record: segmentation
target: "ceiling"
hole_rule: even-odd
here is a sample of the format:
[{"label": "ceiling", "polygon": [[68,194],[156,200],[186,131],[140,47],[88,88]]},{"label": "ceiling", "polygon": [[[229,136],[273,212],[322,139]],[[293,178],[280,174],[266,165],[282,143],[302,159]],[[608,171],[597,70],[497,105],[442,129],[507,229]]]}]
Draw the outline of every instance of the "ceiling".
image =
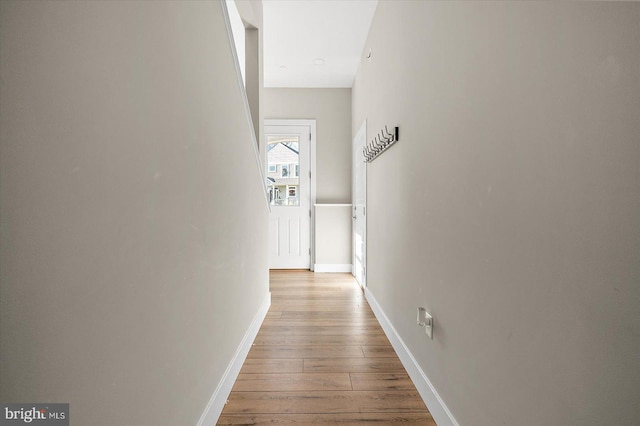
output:
[{"label": "ceiling", "polygon": [[353,82],[378,0],[263,0],[264,50],[264,87],[331,87],[350,88]]}]

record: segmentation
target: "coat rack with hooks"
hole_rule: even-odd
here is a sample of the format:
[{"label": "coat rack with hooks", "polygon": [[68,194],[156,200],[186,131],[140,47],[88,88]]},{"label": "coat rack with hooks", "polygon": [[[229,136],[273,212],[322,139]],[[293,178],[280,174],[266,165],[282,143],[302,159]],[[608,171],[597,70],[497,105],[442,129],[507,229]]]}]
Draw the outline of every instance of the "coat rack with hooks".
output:
[{"label": "coat rack with hooks", "polygon": [[384,129],[379,132],[374,139],[367,144],[363,149],[363,153],[364,161],[371,162],[396,142],[399,140],[399,127],[392,128],[393,132],[389,132],[388,127],[385,125]]}]

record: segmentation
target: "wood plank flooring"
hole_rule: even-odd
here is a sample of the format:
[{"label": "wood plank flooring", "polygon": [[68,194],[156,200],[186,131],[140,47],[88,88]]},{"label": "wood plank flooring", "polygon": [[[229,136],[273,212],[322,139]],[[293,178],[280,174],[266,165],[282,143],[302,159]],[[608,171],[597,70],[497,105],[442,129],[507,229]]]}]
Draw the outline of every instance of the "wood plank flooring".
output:
[{"label": "wood plank flooring", "polygon": [[350,274],[317,274],[307,271],[272,271],[270,275],[272,305],[250,351],[219,420],[220,425],[299,424],[303,425],[324,424],[357,425],[370,423],[436,426],[436,425],[363,296],[362,292]]}]

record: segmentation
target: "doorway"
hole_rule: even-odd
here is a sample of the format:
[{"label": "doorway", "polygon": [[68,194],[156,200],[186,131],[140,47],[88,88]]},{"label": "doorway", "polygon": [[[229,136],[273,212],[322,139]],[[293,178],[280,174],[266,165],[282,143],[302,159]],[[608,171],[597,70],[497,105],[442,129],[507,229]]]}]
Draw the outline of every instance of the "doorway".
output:
[{"label": "doorway", "polygon": [[366,288],[366,163],[363,157],[363,149],[366,143],[366,120],[356,135],[353,142],[352,167],[352,194],[353,242],[353,274],[359,284],[362,288]]},{"label": "doorway", "polygon": [[311,269],[313,240],[312,230],[313,216],[312,206],[315,198],[315,188],[312,167],[315,156],[315,120],[265,120],[265,151],[266,155],[265,184],[271,210],[269,217],[269,269]]}]

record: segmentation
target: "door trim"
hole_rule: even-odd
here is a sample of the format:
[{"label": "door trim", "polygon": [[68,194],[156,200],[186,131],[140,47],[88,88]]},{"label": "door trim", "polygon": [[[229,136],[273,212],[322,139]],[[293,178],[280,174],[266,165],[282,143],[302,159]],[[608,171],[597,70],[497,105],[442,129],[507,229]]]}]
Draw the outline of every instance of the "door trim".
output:
[{"label": "door trim", "polygon": [[[310,263],[309,268],[313,272],[315,261],[315,210],[313,206],[316,204],[316,119],[264,119],[264,126],[308,126],[310,129],[310,148],[309,169],[311,174],[310,201],[310,212],[311,210],[310,225]],[[266,177],[266,166],[261,169],[264,170],[262,180],[265,181]]]}]

